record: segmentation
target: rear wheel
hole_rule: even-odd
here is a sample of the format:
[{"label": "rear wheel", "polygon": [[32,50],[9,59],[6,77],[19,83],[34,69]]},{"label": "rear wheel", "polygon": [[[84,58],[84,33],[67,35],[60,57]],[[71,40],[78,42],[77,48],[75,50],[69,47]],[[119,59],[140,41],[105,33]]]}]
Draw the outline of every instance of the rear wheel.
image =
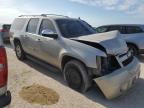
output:
[{"label": "rear wheel", "polygon": [[87,74],[85,66],[80,62],[75,60],[71,60],[73,61],[70,61],[65,65],[64,70],[64,75],[65,79],[70,87],[75,90],[80,92],[84,92],[87,91],[91,84]]},{"label": "rear wheel", "polygon": [[133,56],[134,56],[138,55],[138,51],[136,47],[132,45],[128,45],[129,50]]},{"label": "rear wheel", "polygon": [[22,47],[20,42],[19,41],[15,43],[15,49],[16,55],[19,60],[24,60],[26,58],[25,53]]}]

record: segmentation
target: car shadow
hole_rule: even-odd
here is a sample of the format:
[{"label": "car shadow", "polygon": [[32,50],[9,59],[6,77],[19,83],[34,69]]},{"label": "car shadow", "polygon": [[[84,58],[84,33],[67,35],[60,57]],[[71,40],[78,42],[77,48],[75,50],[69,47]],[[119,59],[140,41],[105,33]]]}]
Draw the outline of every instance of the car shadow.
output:
[{"label": "car shadow", "polygon": [[[81,95],[83,95],[88,99],[94,102],[106,107],[107,108],[144,108],[144,90],[144,79],[140,78],[137,82],[134,87],[133,87],[121,96],[112,100],[107,100],[102,93],[95,84],[85,93]],[[49,65],[45,65],[40,63],[42,62],[38,62],[32,59],[29,59],[23,62],[27,64],[27,65],[35,69],[39,72],[56,80],[65,86],[67,86],[66,82],[64,81],[62,73],[58,70]]]},{"label": "car shadow", "polygon": [[24,61],[23,62],[32,68],[36,69],[37,71],[41,73],[54,79],[58,81],[64,85],[66,85],[66,84],[63,77],[62,73],[60,72],[61,71],[48,64],[46,64],[36,59],[29,56],[27,57],[29,58]]}]

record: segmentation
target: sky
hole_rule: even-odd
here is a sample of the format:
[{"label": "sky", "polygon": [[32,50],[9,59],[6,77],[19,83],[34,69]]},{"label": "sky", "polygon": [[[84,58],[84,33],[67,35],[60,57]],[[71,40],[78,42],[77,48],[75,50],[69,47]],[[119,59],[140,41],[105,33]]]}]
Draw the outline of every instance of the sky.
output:
[{"label": "sky", "polygon": [[131,23],[138,24],[144,24],[144,0],[0,0],[0,22],[1,24],[6,23],[12,23],[15,17],[22,15],[33,14],[33,15],[38,14],[56,14],[65,15],[76,18],[80,17],[82,19],[86,21],[93,26],[97,26],[109,24],[133,24]]}]

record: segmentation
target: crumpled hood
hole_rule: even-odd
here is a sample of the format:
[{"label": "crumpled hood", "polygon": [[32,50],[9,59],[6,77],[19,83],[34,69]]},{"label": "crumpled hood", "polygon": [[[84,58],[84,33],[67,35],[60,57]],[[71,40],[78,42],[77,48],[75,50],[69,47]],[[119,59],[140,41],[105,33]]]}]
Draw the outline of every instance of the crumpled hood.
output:
[{"label": "crumpled hood", "polygon": [[122,36],[118,36],[121,34],[117,31],[110,31],[112,32],[103,33],[95,34],[84,36],[83,36],[76,38],[72,38],[75,40],[84,41],[88,42],[97,43],[104,47],[107,53],[108,54],[112,54],[114,55],[126,53],[128,49],[126,43],[121,37]]}]

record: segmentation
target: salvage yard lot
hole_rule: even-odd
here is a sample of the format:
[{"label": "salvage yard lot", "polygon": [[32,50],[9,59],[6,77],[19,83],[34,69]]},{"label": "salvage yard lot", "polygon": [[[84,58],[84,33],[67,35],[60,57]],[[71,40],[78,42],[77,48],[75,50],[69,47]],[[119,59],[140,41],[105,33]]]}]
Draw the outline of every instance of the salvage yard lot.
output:
[{"label": "salvage yard lot", "polygon": [[[27,60],[23,62],[19,61],[16,57],[14,52],[10,45],[6,45],[9,67],[9,74],[8,89],[11,91],[12,95],[12,99],[11,108],[62,108],[144,108],[144,71],[143,73],[144,67],[144,56],[140,56],[139,59],[141,62],[141,74],[140,78],[136,84],[136,86],[131,89],[126,93],[124,95],[117,98],[113,100],[106,100],[102,94],[95,86],[90,89],[89,91],[84,94],[79,93],[69,88],[66,84],[61,73],[58,71],[49,66],[43,66],[31,60]],[[60,97],[59,102],[53,105],[44,106],[36,104],[32,104],[28,103],[22,99],[19,95],[19,93],[24,86],[29,86],[33,84],[37,84],[50,88],[54,90],[59,94]]]}]

